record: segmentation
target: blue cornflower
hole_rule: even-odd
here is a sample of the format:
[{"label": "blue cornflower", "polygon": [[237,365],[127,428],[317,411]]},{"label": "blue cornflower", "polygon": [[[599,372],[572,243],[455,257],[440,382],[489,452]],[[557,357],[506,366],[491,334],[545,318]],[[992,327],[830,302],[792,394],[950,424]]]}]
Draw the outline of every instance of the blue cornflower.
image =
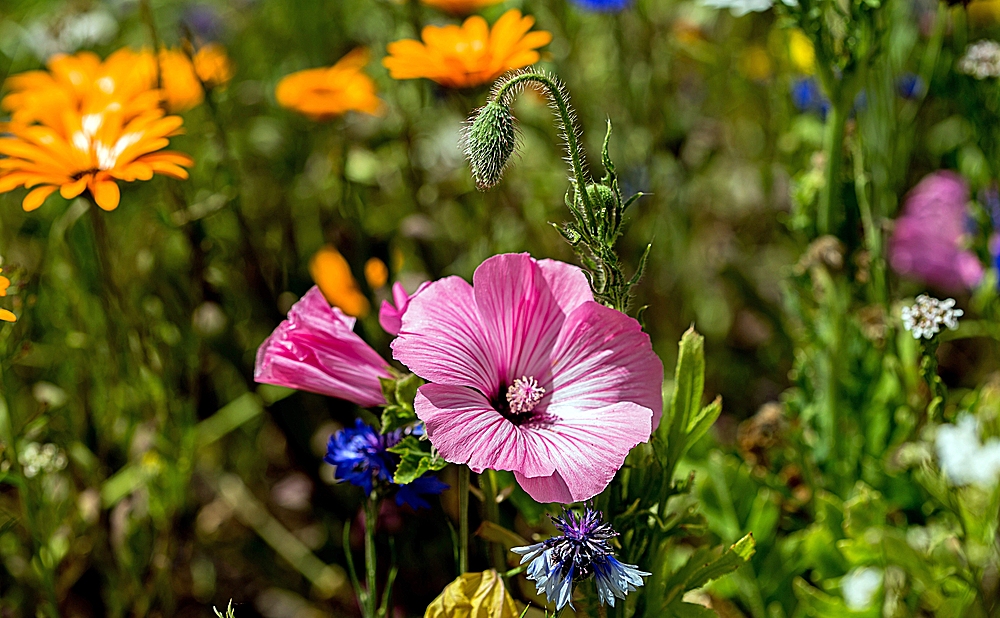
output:
[{"label": "blue cornflower", "polygon": [[527,569],[527,577],[536,583],[536,591],[540,594],[544,591],[549,602],[554,602],[558,611],[568,604],[573,607],[571,599],[573,583],[594,577],[600,603],[615,606],[615,598],[624,599],[626,595],[644,584],[643,577],[651,575],[632,565],[623,563],[615,558],[609,540],[618,535],[609,523],[603,521],[603,515],[587,505],[582,516],[566,509],[561,517],[553,517],[553,524],[564,534],[530,546],[511,548],[513,552],[522,555],[521,563],[530,562]]},{"label": "blue cornflower", "polygon": [[614,11],[619,11],[625,8],[630,4],[631,0],[572,0],[574,4],[588,10],[609,12]]},{"label": "blue cornflower", "polygon": [[[362,488],[369,496],[376,484],[396,489],[396,505],[407,504],[416,509],[430,507],[423,495],[438,495],[449,486],[428,473],[406,485],[399,485],[392,482],[399,456],[387,450],[402,440],[403,430],[395,430],[384,435],[358,418],[354,427],[347,427],[331,435],[328,444],[328,451],[323,461],[335,466],[335,479],[345,481]],[[413,430],[413,435],[420,435],[423,430]]]},{"label": "blue cornflower", "polygon": [[791,90],[792,100],[795,107],[801,111],[814,111],[819,113],[824,119],[830,108],[830,103],[821,90],[819,84],[815,78],[808,77],[798,79],[793,82]]},{"label": "blue cornflower", "polygon": [[897,79],[897,91],[902,98],[909,100],[915,100],[922,96],[926,89],[926,85],[924,81],[919,75],[912,73],[905,73]]}]

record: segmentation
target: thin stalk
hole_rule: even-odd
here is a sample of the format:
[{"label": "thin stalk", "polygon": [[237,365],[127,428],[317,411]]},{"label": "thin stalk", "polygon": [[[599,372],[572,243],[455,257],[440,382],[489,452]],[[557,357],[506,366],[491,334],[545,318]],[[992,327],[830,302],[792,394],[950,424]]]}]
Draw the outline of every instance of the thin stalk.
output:
[{"label": "thin stalk", "polygon": [[[499,505],[497,501],[497,490],[496,473],[492,470],[487,470],[479,476],[479,484],[484,496],[484,508],[487,521],[500,525],[499,516]],[[492,566],[501,574],[507,567],[504,549],[500,543],[490,542],[489,547]]]},{"label": "thin stalk", "polygon": [[458,568],[460,576],[468,571],[468,551],[469,523],[468,519],[469,503],[470,470],[467,466],[461,465],[458,471],[459,511],[459,547]]},{"label": "thin stalk", "polygon": [[875,302],[888,308],[888,294],[885,265],[882,253],[882,235],[880,227],[874,219],[871,203],[868,196],[868,188],[869,180],[864,168],[863,147],[858,136],[854,141],[853,153],[855,185],[855,189],[864,232],[865,242],[869,257],[869,266],[872,290]]},{"label": "thin stalk", "polygon": [[141,0],[140,7],[142,18],[150,32],[150,37],[152,41],[156,84],[157,89],[162,88],[162,72],[160,64],[160,57],[159,53],[160,47],[159,39],[155,23],[154,14],[149,0]]},{"label": "thin stalk", "polygon": [[831,94],[831,109],[827,121],[824,143],[824,148],[826,156],[825,184],[820,194],[816,222],[817,231],[818,235],[830,234],[836,222],[834,218],[834,208],[842,208],[842,194],[841,171],[843,164],[843,143],[849,111],[843,103],[843,88],[838,85]]},{"label": "thin stalk", "polygon": [[377,524],[379,501],[374,491],[365,503],[365,547],[366,591],[364,599],[364,610],[366,618],[375,618],[377,603],[376,577],[377,573],[376,566],[375,530]]},{"label": "thin stalk", "polygon": [[496,100],[503,101],[515,87],[526,82],[535,82],[542,85],[555,107],[564,128],[563,135],[567,152],[571,165],[578,191],[586,207],[588,222],[592,229],[596,229],[596,221],[593,220],[596,210],[586,189],[589,182],[583,166],[582,152],[577,136],[575,116],[561,83],[544,74],[535,72],[528,72],[515,75],[500,87],[496,94]]}]

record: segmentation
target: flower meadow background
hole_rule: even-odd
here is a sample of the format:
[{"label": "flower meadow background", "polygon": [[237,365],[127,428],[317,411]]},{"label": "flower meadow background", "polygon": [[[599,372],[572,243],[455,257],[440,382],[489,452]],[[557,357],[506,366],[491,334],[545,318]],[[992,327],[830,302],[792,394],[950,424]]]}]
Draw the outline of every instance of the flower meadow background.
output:
[{"label": "flower meadow background", "polygon": [[[1000,1],[948,5],[919,0],[631,0],[45,1],[7,0],[0,11],[0,595],[0,616],[214,616],[213,605],[236,616],[671,616],[686,617],[993,616],[1000,612],[1000,399],[998,293],[1000,233]],[[461,394],[476,393],[493,429],[477,424]],[[503,434],[528,436],[523,459]],[[563,132],[571,102],[579,131]]]}]

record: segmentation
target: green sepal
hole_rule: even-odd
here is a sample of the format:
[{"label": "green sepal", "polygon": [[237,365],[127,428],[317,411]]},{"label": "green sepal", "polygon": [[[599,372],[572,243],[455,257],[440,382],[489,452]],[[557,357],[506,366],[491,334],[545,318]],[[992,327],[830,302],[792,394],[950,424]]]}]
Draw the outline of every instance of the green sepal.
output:
[{"label": "green sepal", "polygon": [[409,374],[397,379],[379,377],[383,395],[386,401],[381,417],[381,432],[386,433],[415,422],[417,418],[415,414],[413,404],[417,389],[423,384],[423,380],[413,374]]},{"label": "green sepal", "polygon": [[448,464],[445,460],[429,449],[429,442],[419,440],[417,437],[410,435],[405,437],[394,446],[386,449],[400,457],[393,480],[395,484],[404,485],[410,483],[430,471],[442,470]]}]

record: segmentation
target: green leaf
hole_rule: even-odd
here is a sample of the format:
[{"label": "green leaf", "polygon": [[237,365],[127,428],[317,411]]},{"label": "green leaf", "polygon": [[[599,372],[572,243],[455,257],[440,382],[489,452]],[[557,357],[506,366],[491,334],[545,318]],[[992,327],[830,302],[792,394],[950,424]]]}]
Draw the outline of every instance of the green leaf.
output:
[{"label": "green leaf", "polygon": [[689,435],[692,430],[707,431],[702,425],[716,411],[710,406],[703,410],[701,404],[704,388],[704,338],[691,327],[684,334],[680,342],[678,359],[675,371],[674,388],[664,420],[657,431],[657,454],[666,474],[672,475],[676,465],[687,449],[691,442]]},{"label": "green leaf", "polygon": [[722,404],[721,397],[717,397],[712,403],[701,409],[701,411],[690,420],[687,432],[686,446],[689,447],[696,443],[708,430],[715,422],[721,414],[722,408]]},{"label": "green leaf", "polygon": [[442,470],[448,464],[444,459],[424,448],[425,444],[429,446],[429,442],[423,442],[411,435],[405,437],[397,444],[387,450],[400,456],[400,462],[394,475],[393,482],[402,485],[410,483],[430,471]]},{"label": "green leaf", "polygon": [[381,416],[381,432],[386,433],[415,422],[417,418],[414,411],[413,404],[417,390],[424,382],[414,374],[408,374],[398,379],[380,378],[383,394],[387,401]]},{"label": "green leaf", "polygon": [[698,549],[680,569],[671,575],[667,582],[666,588],[667,592],[664,597],[667,607],[672,609],[672,604],[679,602],[685,592],[699,588],[713,580],[734,571],[748,562],[755,552],[756,544],[752,532],[748,534],[731,546],[720,556],[713,559],[712,555],[716,552],[707,548]]}]

